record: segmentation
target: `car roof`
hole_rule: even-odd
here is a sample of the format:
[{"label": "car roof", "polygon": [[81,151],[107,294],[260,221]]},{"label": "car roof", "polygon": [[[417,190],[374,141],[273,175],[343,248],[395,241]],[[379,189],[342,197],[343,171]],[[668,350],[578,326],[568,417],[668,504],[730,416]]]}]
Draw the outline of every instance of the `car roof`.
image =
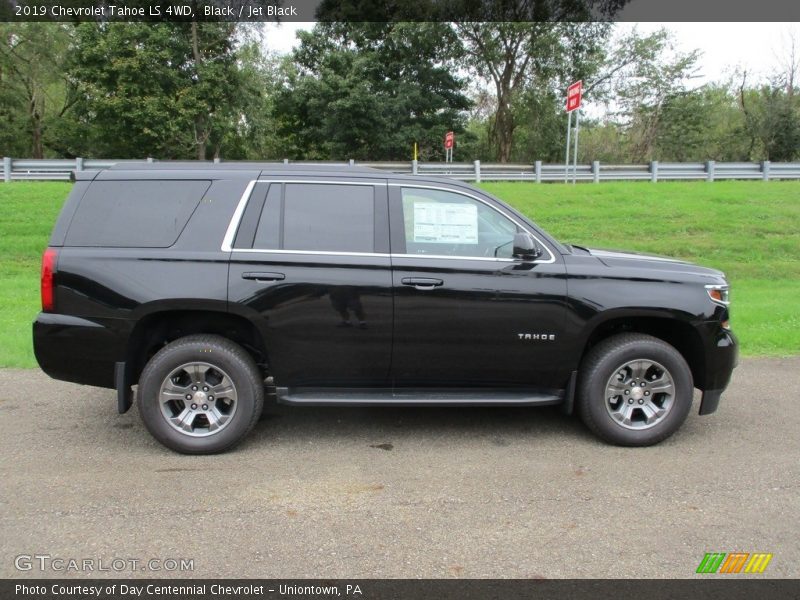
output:
[{"label": "car roof", "polygon": [[191,161],[123,161],[103,169],[95,170],[73,171],[73,180],[106,180],[179,179],[194,179],[200,175],[204,178],[211,179],[275,177],[329,177],[334,180],[345,177],[360,178],[379,178],[420,183],[427,182],[469,189],[473,187],[455,179],[432,175],[418,175],[397,173],[386,170],[343,163],[315,164],[272,162],[249,162],[243,161],[218,163]]},{"label": "car roof", "polygon": [[149,162],[124,161],[111,166],[106,170],[113,171],[131,170],[136,171],[161,171],[165,170],[178,171],[201,171],[211,173],[217,173],[234,170],[264,171],[296,174],[303,173],[356,173],[381,174],[387,172],[382,170],[368,167],[344,164],[315,164],[268,162],[250,162],[246,161],[228,162],[169,161]]}]

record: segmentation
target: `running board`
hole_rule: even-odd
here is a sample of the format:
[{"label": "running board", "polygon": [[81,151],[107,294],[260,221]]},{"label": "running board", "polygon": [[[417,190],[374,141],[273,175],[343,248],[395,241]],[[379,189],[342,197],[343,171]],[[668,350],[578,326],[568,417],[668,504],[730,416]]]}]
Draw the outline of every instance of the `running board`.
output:
[{"label": "running board", "polygon": [[528,406],[555,405],[563,402],[563,392],[552,391],[547,393],[533,392],[529,390],[479,389],[418,389],[406,391],[389,388],[350,389],[344,388],[298,388],[276,387],[277,401],[282,404],[316,406],[330,405],[347,406]]}]

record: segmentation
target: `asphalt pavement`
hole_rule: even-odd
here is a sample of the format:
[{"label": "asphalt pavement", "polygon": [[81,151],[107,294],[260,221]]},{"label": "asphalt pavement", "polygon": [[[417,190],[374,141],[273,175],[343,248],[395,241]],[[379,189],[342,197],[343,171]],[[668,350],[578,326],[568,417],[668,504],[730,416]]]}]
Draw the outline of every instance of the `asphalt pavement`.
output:
[{"label": "asphalt pavement", "polygon": [[[578,421],[550,408],[304,408],[272,406],[245,443],[224,456],[184,457],[159,446],[146,432],[135,409],[117,416],[114,392],[54,381],[37,370],[0,370],[0,577],[39,577],[86,576],[322,578],[419,577],[441,578],[692,577],[705,552],[766,552],[774,555],[762,577],[800,577],[800,359],[743,359],[716,415],[698,417],[698,396],[689,419],[675,436],[655,447],[636,449],[612,447],[594,438]],[[166,571],[181,559],[192,561],[190,571]],[[95,571],[72,570],[89,559]]]}]

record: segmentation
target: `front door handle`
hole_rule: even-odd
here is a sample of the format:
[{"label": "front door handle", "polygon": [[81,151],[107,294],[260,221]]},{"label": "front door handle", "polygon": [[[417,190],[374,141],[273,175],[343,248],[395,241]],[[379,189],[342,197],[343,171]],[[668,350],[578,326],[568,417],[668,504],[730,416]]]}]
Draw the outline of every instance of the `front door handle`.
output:
[{"label": "front door handle", "polygon": [[419,290],[427,291],[443,285],[443,280],[439,279],[422,277],[408,277],[400,279],[403,285],[412,286]]},{"label": "front door handle", "polygon": [[276,272],[245,272],[240,276],[244,279],[253,280],[263,282],[276,281],[285,280],[285,274]]}]

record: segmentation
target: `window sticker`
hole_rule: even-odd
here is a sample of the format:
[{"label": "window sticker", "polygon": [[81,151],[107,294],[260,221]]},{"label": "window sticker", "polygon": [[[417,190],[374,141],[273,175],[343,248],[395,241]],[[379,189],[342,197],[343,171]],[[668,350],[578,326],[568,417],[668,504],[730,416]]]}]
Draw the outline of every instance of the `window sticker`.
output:
[{"label": "window sticker", "polygon": [[413,202],[414,214],[414,243],[478,244],[478,213],[476,205],[464,203],[445,203],[418,201]]}]

